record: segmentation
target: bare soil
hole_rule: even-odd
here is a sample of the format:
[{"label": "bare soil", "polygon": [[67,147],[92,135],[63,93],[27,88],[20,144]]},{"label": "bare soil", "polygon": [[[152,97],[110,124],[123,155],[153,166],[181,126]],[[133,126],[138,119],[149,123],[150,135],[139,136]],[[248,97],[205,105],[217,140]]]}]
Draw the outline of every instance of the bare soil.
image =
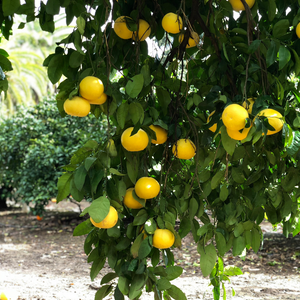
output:
[{"label": "bare soil", "polygon": [[[42,221],[37,221],[36,217],[20,211],[12,210],[0,212],[0,293],[4,290],[9,299],[20,300],[38,299],[42,300],[59,299],[82,300],[93,299],[96,292],[100,285],[101,278],[107,273],[111,271],[108,267],[103,268],[93,283],[89,276],[90,266],[87,262],[83,247],[85,237],[72,237],[72,231],[82,221],[78,213],[78,206],[67,201],[57,204],[50,203]],[[258,253],[249,250],[245,259],[233,257],[229,252],[225,258],[225,265],[235,265],[240,267],[244,273],[243,275],[232,277],[231,282],[225,284],[227,291],[227,299],[246,300],[275,300],[283,299],[300,300],[300,236],[285,238],[280,227],[274,232],[272,227],[268,222],[263,222],[264,242]],[[212,288],[209,284],[209,278],[204,278],[201,274],[199,264],[199,256],[196,246],[190,233],[183,241],[181,250],[175,248],[174,253],[176,264],[184,267],[184,272],[181,277],[172,282],[182,289],[189,299],[213,299]],[[144,293],[142,299],[153,299],[153,295]],[[237,294],[232,298],[232,287]],[[80,205],[84,208],[88,204],[84,202]],[[106,299],[113,299],[113,295],[109,295]]]}]

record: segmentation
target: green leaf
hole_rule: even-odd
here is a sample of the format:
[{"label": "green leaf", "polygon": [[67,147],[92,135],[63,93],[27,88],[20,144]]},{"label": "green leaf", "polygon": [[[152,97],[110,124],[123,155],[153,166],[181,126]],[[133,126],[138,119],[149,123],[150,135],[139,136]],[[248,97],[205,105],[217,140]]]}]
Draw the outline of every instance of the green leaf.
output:
[{"label": "green leaf", "polygon": [[138,96],[142,89],[144,84],[144,78],[142,74],[137,74],[139,75],[136,75],[128,81],[125,87],[125,90],[128,95],[132,98],[136,98]]},{"label": "green leaf", "polygon": [[197,200],[195,198],[191,198],[189,205],[189,211],[190,219],[193,219],[196,214],[198,210],[198,205],[199,207]]},{"label": "green leaf", "polygon": [[139,249],[143,240],[144,233],[140,233],[134,241],[130,249],[131,255],[132,253],[133,258],[137,258],[139,253]]},{"label": "green leaf", "polygon": [[129,106],[129,112],[134,125],[136,125],[139,121],[141,125],[142,124],[144,119],[144,110],[141,104],[140,103],[132,102]]},{"label": "green leaf", "polygon": [[127,160],[126,163],[127,173],[129,178],[134,185],[136,182],[137,177],[139,169],[139,166],[137,157],[133,157],[131,161]]},{"label": "green leaf", "polygon": [[125,102],[120,105],[117,111],[116,117],[117,115],[117,121],[121,129],[124,129],[125,125],[125,124],[129,110],[129,106],[127,102]]},{"label": "green leaf", "polygon": [[233,247],[232,252],[234,256],[240,255],[242,253],[246,246],[245,239],[243,236],[238,236],[240,237],[235,237],[233,241]]},{"label": "green leaf", "polygon": [[9,71],[13,70],[12,65],[9,59],[5,57],[5,56],[1,54],[0,57],[0,65],[3,71]]},{"label": "green leaf", "polygon": [[159,279],[157,283],[157,286],[160,291],[163,291],[171,288],[172,286],[168,279],[167,279],[163,277]]},{"label": "green leaf", "polygon": [[220,256],[224,256],[226,247],[226,242],[225,238],[222,233],[217,231],[215,234],[216,243],[218,251]]},{"label": "green leaf", "polygon": [[177,266],[170,266],[165,269],[166,275],[167,273],[166,279],[170,281],[171,281],[177,278],[182,275],[183,269],[181,267]]},{"label": "green leaf", "polygon": [[139,225],[143,225],[146,221],[148,219],[148,215],[146,210],[145,209],[141,209],[135,217],[133,221],[133,224],[134,226]]},{"label": "green leaf", "polygon": [[293,49],[292,49],[295,60],[295,64],[294,68],[295,72],[295,76],[298,76],[300,73],[300,60],[299,56],[295,50]]},{"label": "green leaf", "polygon": [[80,67],[80,66],[83,62],[85,58],[85,54],[84,56],[83,54],[78,52],[79,51],[73,51],[71,55],[70,56],[69,60],[69,64],[71,68],[76,68]]},{"label": "green leaf", "polygon": [[85,179],[87,174],[87,170],[85,168],[84,164],[83,164],[75,171],[73,179],[76,187],[79,191],[81,191],[84,185]]},{"label": "green leaf", "polygon": [[142,242],[140,245],[138,252],[138,255],[139,259],[143,259],[147,257],[151,251],[152,249],[152,248],[149,243],[149,237],[146,237]]},{"label": "green leaf", "polygon": [[127,295],[129,292],[129,281],[126,277],[122,276],[120,276],[118,282],[118,287],[119,289],[123,295]]},{"label": "green leaf", "polygon": [[101,222],[108,214],[110,209],[110,201],[104,196],[98,198],[93,201],[92,202],[89,208],[89,214],[92,219],[97,223]]},{"label": "green leaf", "polygon": [[181,289],[180,289],[174,285],[172,285],[167,291],[168,293],[173,299],[178,300],[187,300],[186,296]]},{"label": "green leaf", "polygon": [[209,276],[215,265],[217,257],[217,253],[215,248],[213,244],[210,244],[204,247],[202,245],[198,244],[198,251],[200,255],[200,267],[203,275],[204,277]]},{"label": "green leaf", "polygon": [[62,54],[58,54],[54,56],[53,56],[50,61],[48,66],[47,73],[50,80],[53,84],[57,83],[60,79],[62,75],[63,71],[64,59]]},{"label": "green leaf", "polygon": [[150,69],[149,65],[143,65],[142,69],[141,70],[141,74],[143,75],[144,81],[144,85],[145,87],[149,85],[151,82],[151,78]]},{"label": "green leaf", "polygon": [[2,0],[2,8],[4,17],[12,15],[17,11],[20,6],[20,0]]},{"label": "green leaf", "polygon": [[220,189],[220,193],[219,196],[221,200],[221,201],[225,201],[227,198],[229,194],[229,192],[227,186],[224,184],[223,184]]},{"label": "green leaf", "polygon": [[238,267],[234,266],[227,266],[224,268],[223,275],[228,276],[234,276],[241,275],[243,274],[242,270]]},{"label": "green leaf", "polygon": [[85,28],[86,22],[85,24],[85,19],[81,16],[79,16],[76,21],[76,22],[78,29],[79,33],[82,35],[84,35]]},{"label": "green leaf", "polygon": [[85,221],[81,223],[77,226],[76,227],[73,232],[73,236],[79,236],[87,234],[94,228],[89,219],[85,220]]},{"label": "green leaf", "polygon": [[103,277],[100,284],[103,285],[101,284],[105,284],[109,282],[119,276],[115,273],[113,272],[109,273],[108,273],[105,275]]},{"label": "green leaf", "polygon": [[224,178],[225,174],[225,170],[221,171],[219,171],[212,177],[211,182],[211,189],[216,189],[220,184],[223,179],[226,179]]},{"label": "green leaf", "polygon": [[57,200],[57,202],[59,202],[63,200],[70,195],[70,185],[72,177],[72,173],[64,173],[58,180],[57,186],[58,190],[58,193],[56,198]]},{"label": "green leaf", "polygon": [[284,46],[281,45],[279,48],[279,70],[283,69],[288,62],[289,62],[291,58],[291,54],[289,50]]},{"label": "green leaf", "polygon": [[112,174],[119,176],[124,176],[127,174],[124,174],[120,173],[117,169],[111,168],[109,168],[109,172]]},{"label": "green leaf", "polygon": [[274,25],[273,30],[273,35],[275,38],[279,38],[286,34],[289,28],[290,24],[288,19],[283,19],[281,20],[280,20]]},{"label": "green leaf", "polygon": [[243,223],[238,223],[235,227],[234,232],[234,236],[237,237],[241,235],[244,231],[244,228]]},{"label": "green leaf", "polygon": [[60,1],[58,0],[48,0],[46,6],[46,10],[47,14],[54,15],[59,14],[60,8]]},{"label": "green leaf", "polygon": [[96,292],[94,300],[101,300],[107,296],[112,290],[113,289],[112,285],[105,285],[103,286]]},{"label": "green leaf", "polygon": [[[268,48],[266,55],[266,59],[267,67],[271,66],[276,60],[277,58],[277,48],[275,43],[272,39],[270,45]],[[273,1],[275,0],[271,0]]]},{"label": "green leaf", "polygon": [[157,87],[156,89],[156,93],[158,100],[159,103],[162,108],[164,114],[167,115],[168,111],[168,106],[171,102],[171,98],[170,95],[168,91],[160,87]]},{"label": "green leaf", "polygon": [[90,275],[91,280],[93,281],[99,273],[100,271],[104,266],[106,260],[104,256],[104,258],[102,257],[100,257],[94,261],[91,268]]},{"label": "green leaf", "polygon": [[275,17],[276,13],[276,9],[277,9],[276,5],[276,1],[274,0],[268,0],[268,18],[271,23]]},{"label": "green leaf", "polygon": [[145,231],[149,234],[154,234],[154,233],[157,228],[155,220],[152,218],[149,219],[145,222],[144,227]]},{"label": "green leaf", "polygon": [[227,127],[223,126],[222,125],[221,130],[222,144],[227,153],[232,156],[235,150],[236,145],[237,141],[230,138],[227,133],[226,128]]}]

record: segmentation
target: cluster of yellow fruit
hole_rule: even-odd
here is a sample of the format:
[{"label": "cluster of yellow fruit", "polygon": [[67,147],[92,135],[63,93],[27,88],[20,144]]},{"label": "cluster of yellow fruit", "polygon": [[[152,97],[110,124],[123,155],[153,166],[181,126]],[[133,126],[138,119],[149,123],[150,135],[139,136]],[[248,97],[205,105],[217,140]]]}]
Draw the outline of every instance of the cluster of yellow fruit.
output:
[{"label": "cluster of yellow fruit", "polygon": [[126,23],[130,22],[134,22],[132,18],[124,16],[121,16],[116,19],[114,23],[114,30],[117,35],[122,39],[131,39],[135,40],[137,39],[140,41],[144,41],[151,33],[151,28],[149,24],[149,23],[142,19],[139,19],[138,30],[133,32],[134,31],[129,30]]},{"label": "cluster of yellow fruit", "polygon": [[[228,136],[235,140],[242,140],[246,138],[253,124],[253,122],[246,129],[247,120],[249,117],[249,112],[251,115],[254,102],[254,98],[248,98],[248,104],[245,100],[242,105],[236,104],[231,104],[226,107],[223,112],[221,118],[226,129]],[[256,117],[267,117],[269,124],[276,130],[268,130],[266,135],[271,135],[276,133],[282,130],[284,122],[283,117],[279,112],[273,109],[268,108],[260,111],[254,119],[254,121]],[[217,124],[213,124],[209,129],[213,132],[215,132],[217,128]],[[213,111],[208,118],[208,122],[215,111]]]},{"label": "cluster of yellow fruit", "polygon": [[[144,130],[140,129],[133,135],[131,135],[134,128],[129,126],[122,134],[121,139],[121,143],[124,148],[128,151],[132,152],[136,152],[144,150],[147,146],[149,142],[149,138],[147,134]],[[196,147],[193,142],[189,139],[180,139],[173,145],[172,150],[174,156],[180,159],[190,159],[195,156],[196,152]],[[151,143],[156,144],[162,144],[166,142],[167,138],[167,131],[161,127],[156,125],[150,125],[149,128],[153,130],[156,134],[156,140],[151,139]]]},{"label": "cluster of yellow fruit", "polygon": [[90,104],[100,105],[106,102],[108,96],[104,92],[104,86],[102,82],[99,78],[92,76],[87,76],[80,82],[79,87],[79,94],[82,96],[76,96],[71,99],[67,99],[64,103],[64,110],[68,115],[80,117],[84,117],[88,115],[91,109]]}]

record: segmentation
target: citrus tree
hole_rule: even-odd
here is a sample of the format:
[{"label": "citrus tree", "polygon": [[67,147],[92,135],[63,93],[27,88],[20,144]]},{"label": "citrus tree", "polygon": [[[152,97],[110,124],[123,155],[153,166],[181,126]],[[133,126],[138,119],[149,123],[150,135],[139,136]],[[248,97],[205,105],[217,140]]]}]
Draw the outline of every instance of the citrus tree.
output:
[{"label": "citrus tree", "polygon": [[[95,299],[101,299],[113,291],[115,299],[123,299],[125,294],[131,299],[139,298],[143,290],[154,291],[155,299],[185,299],[185,294],[170,282],[182,274],[182,269],[174,264],[172,248],[181,246],[181,239],[191,232],[198,247],[201,270],[204,276],[210,276],[215,300],[219,298],[223,288],[223,299],[227,297],[224,282],[232,275],[241,273],[237,268],[226,269],[222,258],[230,249],[234,255],[240,255],[251,248],[257,253],[263,235],[259,226],[265,215],[272,224],[282,223],[284,234],[296,234],[300,231],[298,198],[300,177],[299,154],[300,141],[299,88],[296,82],[300,72],[300,1],[267,0],[183,0],[163,1],[159,0],[77,1],[49,0],[46,4],[42,2],[38,14],[28,13],[29,19],[38,17],[43,30],[54,31],[53,16],[59,12],[59,6],[65,8],[67,25],[76,20],[76,26],[70,35],[57,44],[55,52],[44,61],[50,80],[56,84],[64,74],[66,78],[59,86],[57,105],[61,114],[83,117],[91,113],[98,117],[103,114],[107,117],[106,139],[102,142],[92,140],[76,151],[58,182],[58,202],[71,194],[78,201],[87,198],[92,200],[91,205],[82,214],[90,216],[74,230],[74,235],[87,235],[84,246],[91,268],[91,279],[94,280],[107,261],[113,271],[103,277]],[[12,13],[29,7],[29,1],[20,6],[16,0]]]}]

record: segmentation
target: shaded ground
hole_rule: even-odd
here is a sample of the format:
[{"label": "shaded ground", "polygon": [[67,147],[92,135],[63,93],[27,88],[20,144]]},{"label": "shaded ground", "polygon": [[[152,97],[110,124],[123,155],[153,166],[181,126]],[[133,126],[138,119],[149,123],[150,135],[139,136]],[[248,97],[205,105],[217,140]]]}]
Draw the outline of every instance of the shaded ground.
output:
[{"label": "shaded ground", "polygon": [[[85,237],[72,237],[72,231],[82,220],[76,212],[79,207],[69,202],[64,202],[57,205],[50,203],[43,221],[37,221],[35,217],[25,213],[12,211],[0,212],[0,290],[7,290],[12,299],[22,300],[26,299],[70,299],[74,300],[93,299],[102,276],[109,272],[109,268],[104,268],[93,283],[89,277],[90,266],[86,261],[86,256],[83,250],[83,244]],[[264,243],[262,249],[256,254],[251,251],[248,252],[245,261],[233,257],[230,253],[225,256],[225,265],[237,265],[243,270],[244,275],[232,278],[231,283],[227,284],[227,299],[247,300],[254,299],[285,299],[296,300],[300,299],[300,236],[286,239],[278,228],[276,233],[272,231],[272,226],[265,222],[262,228],[264,232]],[[172,282],[183,289],[189,299],[213,299],[208,279],[201,276],[199,265],[199,256],[192,238],[189,234],[183,241],[182,250],[174,250],[176,264],[184,267],[183,276]],[[232,286],[236,292],[236,297],[230,297]],[[142,299],[151,299],[154,295],[145,295]]]}]

